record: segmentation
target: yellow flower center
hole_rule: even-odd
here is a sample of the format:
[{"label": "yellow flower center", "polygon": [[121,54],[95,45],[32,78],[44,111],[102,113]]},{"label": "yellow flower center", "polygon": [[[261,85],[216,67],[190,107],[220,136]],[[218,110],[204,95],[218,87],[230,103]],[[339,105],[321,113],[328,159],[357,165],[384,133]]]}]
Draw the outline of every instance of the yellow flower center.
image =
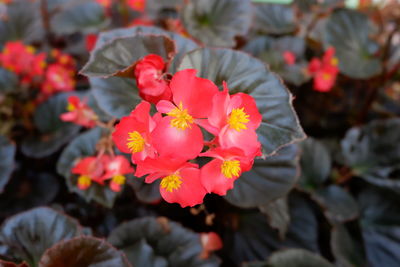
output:
[{"label": "yellow flower center", "polygon": [[330,63],[332,64],[330,65],[337,66],[338,64],[338,59],[335,57],[332,58]]},{"label": "yellow flower center", "polygon": [[323,73],[322,75],[322,79],[325,80],[330,80],[332,77],[332,75],[328,73]]},{"label": "yellow flower center", "polygon": [[187,109],[184,109],[183,106],[182,101],[177,108],[176,106],[174,109],[167,113],[168,116],[175,117],[171,120],[170,125],[178,129],[184,130],[189,127],[191,129],[191,125],[194,121],[193,116],[189,115]]},{"label": "yellow flower center", "polygon": [[145,141],[141,134],[139,132],[136,131],[128,133],[127,145],[128,149],[130,149],[132,153],[135,153],[143,151],[145,143]]},{"label": "yellow flower center", "polygon": [[68,103],[67,108],[68,111],[73,111],[77,108],[71,103]]},{"label": "yellow flower center", "polygon": [[221,165],[221,173],[227,178],[231,178],[240,176],[239,175],[241,170],[240,165],[240,161],[236,160],[224,160],[222,164]]},{"label": "yellow flower center", "polygon": [[173,192],[173,190],[175,190],[179,189],[182,183],[181,178],[182,177],[177,174],[174,174],[167,176],[162,179],[160,184],[162,188],[169,192]]},{"label": "yellow flower center", "polygon": [[86,175],[81,175],[83,176],[79,176],[78,181],[78,185],[82,188],[87,188],[91,185],[91,181],[90,177]]},{"label": "yellow flower center", "polygon": [[36,49],[32,46],[27,46],[26,49],[27,52],[31,54],[34,54]]},{"label": "yellow flower center", "polygon": [[244,107],[241,108],[239,108],[233,109],[227,121],[230,126],[230,128],[240,131],[243,129],[247,129],[246,122],[247,124],[250,120],[249,119],[250,116],[244,112]]},{"label": "yellow flower center", "polygon": [[117,183],[115,184],[121,185],[125,184],[126,180],[126,177],[122,175],[116,175],[112,178],[112,182]]}]

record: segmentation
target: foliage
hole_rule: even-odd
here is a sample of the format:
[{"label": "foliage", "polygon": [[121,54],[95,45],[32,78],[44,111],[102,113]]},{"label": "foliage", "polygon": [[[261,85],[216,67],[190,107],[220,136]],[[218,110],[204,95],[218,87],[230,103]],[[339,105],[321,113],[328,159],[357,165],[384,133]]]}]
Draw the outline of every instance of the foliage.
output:
[{"label": "foliage", "polygon": [[156,266],[248,266],[323,266],[397,266],[399,261],[400,231],[399,203],[400,199],[400,54],[399,3],[392,1],[376,4],[366,1],[352,9],[345,8],[344,1],[296,0],[289,4],[244,0],[0,0],[0,214],[0,266],[38,267],[97,266]]}]

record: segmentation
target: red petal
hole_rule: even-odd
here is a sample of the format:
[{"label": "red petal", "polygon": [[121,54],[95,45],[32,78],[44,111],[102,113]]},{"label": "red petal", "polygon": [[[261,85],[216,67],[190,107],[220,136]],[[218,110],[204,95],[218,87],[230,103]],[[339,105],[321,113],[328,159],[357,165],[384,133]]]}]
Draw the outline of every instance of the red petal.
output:
[{"label": "red petal", "polygon": [[261,155],[261,145],[259,141],[258,142],[258,137],[254,129],[249,129],[238,131],[234,129],[230,129],[228,125],[222,129],[219,135],[219,142],[222,148],[227,148],[236,147],[242,149],[249,158]]},{"label": "red petal", "polygon": [[208,193],[214,193],[222,196],[225,195],[227,191],[233,188],[234,181],[239,177],[233,178],[227,178],[222,174],[221,170],[221,166],[223,161],[219,159],[215,159],[204,165],[201,169],[201,181],[203,185]]},{"label": "red petal", "polygon": [[161,156],[168,156],[176,158],[187,159],[191,159],[196,158],[201,151],[203,147],[203,137],[202,133],[200,129],[197,125],[193,123],[190,128],[186,128],[185,130],[178,129],[170,125],[170,122],[172,118],[168,116],[162,118],[154,130],[151,134],[154,146]]},{"label": "red petal", "polygon": [[180,170],[179,174],[182,179],[181,187],[171,192],[166,191],[165,189],[160,186],[160,192],[163,199],[169,203],[176,203],[180,204],[182,208],[189,206],[194,206],[202,203],[205,195],[206,191],[202,185],[200,179],[200,170],[197,168],[185,168]]},{"label": "red petal", "polygon": [[238,105],[232,104],[234,105],[230,107],[232,108],[241,108],[243,107],[246,114],[250,116],[249,119],[250,120],[246,125],[248,128],[257,129],[262,121],[262,117],[256,105],[256,102],[253,97],[247,94],[243,93],[238,93],[236,94],[231,96],[231,103],[241,103]]},{"label": "red petal", "polygon": [[173,77],[170,83],[170,87],[173,95],[174,104],[179,105],[181,101],[184,108],[187,109],[190,115],[196,118],[204,118],[208,117],[209,113],[211,112],[213,95],[218,92],[218,87],[211,81],[207,79],[196,77],[197,70],[193,69],[186,69],[176,73]]}]

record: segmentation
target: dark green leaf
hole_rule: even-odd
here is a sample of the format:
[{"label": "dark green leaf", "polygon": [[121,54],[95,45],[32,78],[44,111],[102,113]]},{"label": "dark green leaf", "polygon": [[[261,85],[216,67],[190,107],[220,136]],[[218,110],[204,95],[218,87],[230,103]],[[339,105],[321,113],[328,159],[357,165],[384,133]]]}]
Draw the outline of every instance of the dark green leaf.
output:
[{"label": "dark green leaf", "polygon": [[77,237],[70,240],[60,242],[48,249],[40,260],[39,267],[109,267],[113,266],[118,267],[127,267],[131,266],[127,261],[123,253],[119,252],[104,240],[86,236],[80,236],[82,237]]},{"label": "dark green leaf", "polygon": [[[199,255],[202,251],[199,235],[189,230],[174,222],[169,221],[165,218],[144,217],[139,219],[133,220],[122,224],[112,231],[108,239],[108,241],[119,249],[123,250],[131,264],[144,263],[147,267],[169,266],[180,267],[209,266],[218,266],[218,262],[217,257],[213,256],[206,260],[199,259]],[[136,266],[144,266],[139,264]]]},{"label": "dark green leaf", "polygon": [[400,167],[400,119],[394,118],[395,119],[380,120],[374,121],[362,127],[355,127],[349,130],[346,135],[341,144],[344,158],[347,165],[351,166],[354,172],[370,183],[396,191],[400,193],[400,177],[399,173]]},{"label": "dark green leaf", "polygon": [[40,41],[43,39],[44,33],[41,20],[40,18],[39,1],[14,0],[11,4],[7,5],[7,20],[0,19],[0,49],[7,41],[16,40],[23,40],[26,44],[34,41]]},{"label": "dark green leaf", "polygon": [[144,180],[136,177],[132,177],[131,179],[127,178],[127,183],[134,189],[136,196],[139,200],[145,203],[153,203],[159,200],[161,200],[161,197],[159,188],[160,184],[160,180],[159,179],[150,184],[145,183]]},{"label": "dark green leaf", "polygon": [[335,185],[330,185],[330,186],[316,190],[312,197],[325,209],[324,213],[330,220],[338,222],[343,222],[355,219],[359,214],[357,203],[352,196],[352,195],[340,187]]},{"label": "dark green leaf", "polygon": [[224,250],[234,262],[240,263],[245,261],[264,260],[274,251],[278,249],[292,247],[299,248],[303,248],[314,251],[318,251],[318,243],[317,220],[308,200],[296,192],[289,195],[289,210],[291,221],[288,231],[284,240],[281,240],[276,230],[268,226],[268,222],[265,215],[255,211],[246,211],[237,215],[230,221],[233,225],[232,229],[226,227],[226,231],[223,236]]},{"label": "dark green leaf", "polygon": [[9,71],[2,68],[0,68],[0,93],[2,94],[14,91],[17,89],[18,85],[18,78],[14,73]]},{"label": "dark green leaf", "polygon": [[256,4],[255,7],[255,21],[254,26],[256,30],[266,34],[286,34],[294,32],[296,29],[296,25],[295,14],[293,9],[291,5],[275,4]]},{"label": "dark green leaf", "polygon": [[377,52],[377,45],[369,38],[373,33],[373,27],[372,23],[367,16],[359,12],[350,10],[338,10],[331,15],[326,24],[323,37],[325,47],[332,46],[336,48],[336,55],[339,60],[339,67],[340,71],[351,78],[360,79],[367,79],[380,73],[382,69],[381,63],[378,58],[373,55]]},{"label": "dark green leaf", "polygon": [[[252,40],[242,49],[245,51],[264,61],[268,64],[272,71],[278,73],[286,81],[296,85],[300,85],[309,79],[305,71],[307,62],[304,58],[305,46],[304,38],[288,36],[278,38],[274,38],[266,36],[262,36]],[[283,56],[285,52],[290,52],[294,54],[296,58],[295,64],[291,65],[287,64]]]},{"label": "dark green leaf", "polygon": [[67,105],[67,98],[68,94],[57,94],[42,104],[35,110],[34,117],[34,123],[39,132],[37,134],[29,136],[23,140],[21,147],[22,152],[29,157],[40,158],[50,155],[58,150],[74,136],[79,132],[80,126],[67,122],[61,121],[60,116],[63,113],[68,111],[66,109]]},{"label": "dark green leaf", "polygon": [[109,24],[109,20],[105,13],[105,8],[99,4],[95,2],[84,2],[80,3],[76,2],[75,3],[69,4],[54,16],[51,21],[51,26],[53,31],[58,34],[70,34],[78,32],[82,32],[86,33],[91,32],[96,32],[104,28]]},{"label": "dark green leaf", "polygon": [[98,39],[96,43],[96,49],[113,40],[117,38],[134,36],[138,34],[149,35],[164,35],[168,37],[173,40],[176,46],[176,54],[173,59],[169,67],[169,71],[173,73],[175,72],[183,56],[188,52],[198,48],[198,46],[195,42],[190,39],[186,38],[179,34],[172,32],[166,31],[160,28],[151,26],[135,26],[135,27],[116,29],[109,31],[100,33]]},{"label": "dark green leaf", "polygon": [[75,192],[89,202],[89,201],[93,200],[107,207],[112,207],[116,197],[118,194],[110,190],[108,186],[94,183],[86,190],[80,190],[77,186],[77,182],[78,176],[71,173],[71,170],[74,165],[80,159],[87,156],[94,156],[96,153],[96,144],[105,132],[105,130],[99,128],[95,128],[78,136],[65,148],[58,161],[57,166],[57,170],[60,175],[64,176],[68,187],[71,192]]},{"label": "dark green leaf", "polygon": [[287,201],[286,197],[282,197],[266,205],[260,206],[259,208],[262,213],[266,214],[268,219],[269,225],[273,228],[278,230],[279,231],[279,235],[281,239],[284,239],[286,233],[290,222],[290,218]]},{"label": "dark green leaf", "polygon": [[268,261],[268,266],[275,267],[334,267],[334,265],[330,263],[326,260],[317,254],[309,252],[309,251],[301,249],[289,249],[287,250],[279,251],[272,254]]},{"label": "dark green leaf", "polygon": [[400,259],[398,251],[400,240],[400,219],[399,196],[391,191],[381,189],[371,186],[362,191],[358,198],[361,209],[361,223],[362,231],[368,264],[370,266],[396,266]]},{"label": "dark green leaf", "polygon": [[121,76],[132,77],[132,71],[135,63],[143,57],[149,54],[156,54],[164,58],[164,60],[169,60],[175,53],[175,44],[171,39],[163,35],[136,35],[134,36],[117,38],[106,44],[93,50],[89,60],[80,72],[83,74],[90,77],[100,77]]},{"label": "dark green leaf", "polygon": [[14,159],[16,150],[15,144],[11,143],[8,139],[3,136],[0,135],[0,158],[2,159],[0,162],[0,193],[4,191],[3,190],[6,184],[7,184],[14,169],[15,165]]},{"label": "dark green leaf", "polygon": [[89,78],[94,98],[95,98],[100,109],[104,110],[108,115],[118,118],[129,115],[132,110],[140,103],[141,99],[138,94],[138,91],[135,80],[126,78],[116,77],[111,77],[106,79],[100,78]]},{"label": "dark green leaf", "polygon": [[331,170],[331,162],[332,160],[328,150],[322,143],[312,138],[308,138],[301,143],[301,156],[300,160],[301,168],[301,177],[299,181],[300,188],[307,190],[307,191],[312,190],[322,185],[328,178],[330,174]]},{"label": "dark green leaf", "polygon": [[183,59],[178,69],[194,68],[198,70],[198,76],[210,79],[219,86],[222,86],[222,82],[226,81],[231,93],[243,92],[248,93],[255,98],[259,110],[263,117],[263,121],[258,130],[259,139],[262,144],[266,154],[270,154],[277,150],[281,146],[303,139],[305,136],[291,104],[293,98],[277,76],[270,72],[262,62],[252,57],[245,53],[228,49],[205,49],[196,50],[188,53]]},{"label": "dark green leaf", "polygon": [[4,218],[19,212],[38,206],[47,204],[54,200],[59,191],[59,180],[57,176],[49,173],[35,173],[28,170],[26,175],[23,165],[22,168],[16,170],[16,172],[12,179],[8,183],[0,197],[0,216]]},{"label": "dark green leaf", "polygon": [[0,241],[9,249],[13,256],[19,259],[25,260],[33,267],[37,264],[44,251],[60,241],[69,239],[82,234],[82,229],[77,221],[60,213],[48,208],[37,208],[16,215],[7,219],[1,227],[0,236]]},{"label": "dark green leaf", "polygon": [[346,228],[344,225],[335,225],[332,231],[331,239],[331,243],[332,251],[338,264],[338,266],[347,267],[362,266],[366,266],[365,259],[365,254],[362,248],[363,248],[362,244],[360,240],[356,240]]},{"label": "dark green leaf", "polygon": [[231,47],[235,46],[235,36],[243,35],[246,34],[250,26],[251,20],[251,5],[249,0],[199,0],[195,1],[187,1],[183,8],[182,17],[184,25],[189,34],[203,43],[210,46],[225,47]]},{"label": "dark green leaf", "polygon": [[297,159],[298,149],[294,144],[283,148],[274,155],[263,160],[257,158],[251,171],[243,173],[241,177],[235,182],[234,188],[227,193],[225,199],[237,206],[247,208],[266,205],[278,198],[279,198],[287,194],[294,185],[298,176],[298,164]]}]

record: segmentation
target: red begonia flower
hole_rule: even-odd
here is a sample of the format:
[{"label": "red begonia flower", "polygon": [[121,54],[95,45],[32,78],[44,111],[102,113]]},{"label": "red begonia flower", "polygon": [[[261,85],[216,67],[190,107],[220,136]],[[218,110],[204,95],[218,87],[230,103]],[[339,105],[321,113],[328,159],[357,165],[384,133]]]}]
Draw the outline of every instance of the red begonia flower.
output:
[{"label": "red begonia flower", "polygon": [[325,51],[322,60],[315,58],[311,60],[308,66],[308,70],[310,74],[314,76],[314,90],[321,92],[329,92],[335,84],[337,75],[339,71],[338,66],[338,60],[335,56],[335,50],[332,46]]},{"label": "red begonia flower", "polygon": [[72,122],[79,125],[90,128],[94,127],[96,125],[96,121],[98,118],[94,111],[86,104],[86,102],[80,100],[79,97],[75,96],[69,96],[68,99],[68,103],[67,110],[69,111],[60,115],[61,120],[69,122]]},{"label": "red begonia flower", "polygon": [[161,178],[160,191],[162,198],[169,203],[177,203],[181,205],[181,207],[193,206],[202,203],[206,192],[200,181],[200,171],[197,165],[192,163],[167,157],[153,159],[149,158],[137,164],[136,176],[140,177],[144,175],[149,174],[145,179],[146,183],[151,183],[157,179]]},{"label": "red begonia flower", "polygon": [[6,43],[0,56],[0,62],[3,67],[8,70],[14,72],[19,75],[28,73],[31,68],[31,63],[33,62],[35,55],[34,56],[35,49],[31,46],[26,46],[20,41],[12,41]]},{"label": "red begonia flower", "polygon": [[253,157],[256,155],[260,155],[261,146],[255,131],[261,123],[262,117],[258,110],[254,98],[249,95],[242,93],[238,93],[231,96],[230,97],[226,82],[223,82],[224,91],[217,93],[214,97],[212,111],[207,121],[202,121],[201,124],[204,128],[214,135],[218,136],[218,141],[221,146],[225,148],[236,147],[242,149],[248,157]]},{"label": "red begonia flower", "polygon": [[284,60],[287,65],[293,65],[295,63],[296,59],[296,58],[295,54],[290,51],[285,51],[283,54],[283,56]]},{"label": "red begonia flower", "polygon": [[214,157],[215,158],[201,168],[201,181],[208,193],[215,193],[219,195],[225,195],[228,190],[232,189],[235,180],[240,177],[241,173],[250,170],[252,166],[254,157],[253,158],[247,157],[242,149],[234,148],[224,149],[219,147],[200,154],[200,156]]},{"label": "red begonia flower", "polygon": [[52,64],[47,68],[45,76],[45,80],[42,85],[41,89],[42,93],[47,94],[52,94],[58,92],[73,91],[75,87],[76,82],[74,78],[74,72],[60,64],[54,63],[56,64]]},{"label": "red begonia flower", "polygon": [[80,175],[78,179],[78,183],[77,185],[79,189],[84,190],[90,187],[92,180],[102,185],[105,183],[103,177],[105,169],[105,165],[106,165],[110,158],[106,155],[102,155],[101,157],[96,157],[92,156],[90,157],[86,157],[82,159],[72,168],[71,173]]},{"label": "red begonia flower", "polygon": [[321,92],[329,92],[334,85],[336,80],[337,72],[336,70],[328,66],[321,69],[317,72],[315,73],[314,80],[314,90]]},{"label": "red begonia flower", "polygon": [[168,117],[164,117],[158,122],[156,127],[152,133],[152,138],[154,146],[160,155],[183,159],[187,160],[196,158],[201,151],[203,147],[203,136],[200,128],[195,124],[188,128],[184,130],[171,126],[173,118]]},{"label": "red begonia flower", "polygon": [[207,79],[196,77],[196,70],[192,69],[186,69],[176,73],[171,80],[170,86],[173,96],[173,102],[162,100],[157,103],[157,110],[168,115],[159,122],[153,134],[154,144],[160,155],[190,159],[195,158],[201,151],[203,147],[203,136],[200,128],[196,123],[196,119],[201,119],[206,118],[210,113],[212,105],[212,98],[218,91],[217,86]]},{"label": "red begonia flower", "polygon": [[205,259],[209,258],[210,253],[214,251],[222,249],[223,245],[222,241],[218,234],[214,232],[210,232],[208,233],[202,233],[200,234],[200,238],[203,249],[202,253],[200,254],[200,258]]},{"label": "red begonia flower", "polygon": [[115,192],[120,192],[121,190],[121,186],[125,184],[126,180],[125,174],[129,174],[134,172],[134,170],[131,166],[129,161],[123,156],[122,155],[118,155],[113,158],[110,159],[105,166],[105,174],[103,175],[103,179],[110,179],[111,177],[110,185],[110,189]]},{"label": "red begonia flower", "polygon": [[155,119],[150,116],[150,103],[143,101],[131,112],[130,116],[123,117],[115,127],[112,138],[119,150],[125,153],[132,153],[132,162],[136,163],[148,157],[155,157],[155,148],[154,150],[151,134],[156,125]]},{"label": "red begonia flower", "polygon": [[86,36],[85,43],[87,51],[89,51],[89,52],[93,50],[96,44],[98,37],[98,35],[96,34],[89,34],[87,35]]},{"label": "red begonia flower", "polygon": [[144,12],[146,5],[146,0],[128,0],[127,5],[128,3],[128,6],[134,10],[138,11],[139,12]]},{"label": "red begonia flower", "polygon": [[146,56],[142,59],[136,64],[134,73],[139,91],[139,95],[145,100],[151,103],[155,104],[162,99],[167,100],[171,99],[171,91],[169,87],[168,83],[163,77],[165,67],[165,63],[162,57],[154,54],[151,54]]}]

